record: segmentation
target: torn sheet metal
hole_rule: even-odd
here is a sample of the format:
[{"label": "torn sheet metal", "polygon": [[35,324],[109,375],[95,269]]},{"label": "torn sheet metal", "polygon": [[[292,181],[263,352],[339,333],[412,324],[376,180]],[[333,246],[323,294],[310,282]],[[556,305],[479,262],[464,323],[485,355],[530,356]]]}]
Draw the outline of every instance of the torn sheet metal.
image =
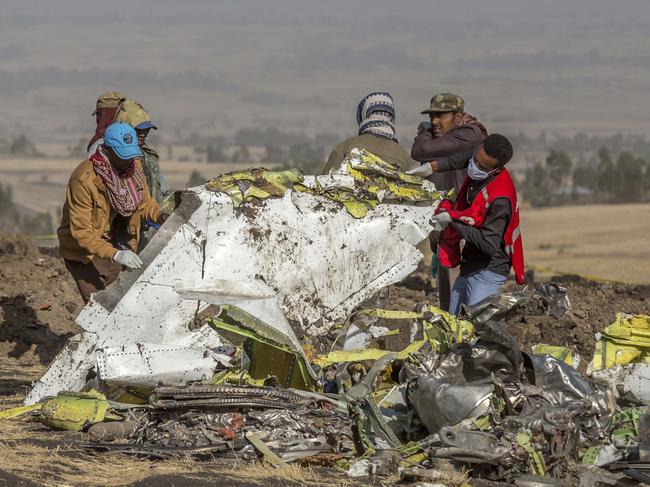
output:
[{"label": "torn sheet metal", "polygon": [[308,390],[315,390],[317,377],[308,362],[302,349],[296,349],[290,339],[256,318],[235,307],[224,306],[222,312],[218,317],[208,318],[208,322],[218,330],[222,330],[238,335],[245,339],[242,345],[244,356],[240,373],[247,373],[252,380],[263,381],[272,377],[280,384],[286,387],[293,387]]},{"label": "torn sheet metal", "polygon": [[438,436],[443,446],[432,448],[432,454],[440,458],[448,458],[460,462],[471,464],[486,464],[513,463],[512,458],[512,448],[507,442],[498,439],[495,434],[484,432],[467,430],[463,428],[442,427]]},{"label": "torn sheet metal", "polygon": [[531,347],[533,353],[537,355],[548,355],[569,365],[576,369],[578,369],[580,362],[580,357],[578,353],[573,351],[566,347],[562,346],[557,346],[545,344],[538,344]]},{"label": "torn sheet metal", "polygon": [[606,382],[611,388],[616,396],[629,402],[635,402],[650,406],[650,364],[631,364],[624,366],[616,366],[608,369],[597,371],[592,374],[592,379]]},{"label": "torn sheet metal", "polygon": [[529,381],[542,390],[544,399],[556,407],[567,410],[577,409],[584,411],[580,420],[583,433],[587,434],[593,439],[605,437],[608,423],[615,409],[615,402],[611,389],[591,382],[570,366],[548,355],[541,356],[523,353],[528,375]]},{"label": "torn sheet metal", "polygon": [[409,402],[413,407],[430,434],[438,433],[443,426],[453,426],[468,418],[477,418],[489,412],[491,405],[490,400],[494,392],[493,385],[489,383],[479,384],[450,384],[442,382],[433,377],[422,376],[411,380],[408,385],[407,396]]},{"label": "torn sheet metal", "polygon": [[415,270],[422,256],[415,246],[427,237],[430,230],[429,220],[437,200],[417,205],[389,203],[379,204],[363,218],[354,218],[336,202],[324,197],[287,189],[283,196],[244,204],[236,209],[229,194],[212,192],[201,185],[185,192],[181,205],[166,221],[140,255],[145,265],[140,270],[124,271],[108,289],[95,294],[76,320],[84,331],[78,341],[67,345],[26,398],[27,405],[63,390],[81,390],[91,369],[95,366],[97,351],[139,343],[170,345],[195,334],[187,326],[210,305],[233,304],[285,336],[302,353],[298,335],[323,335],[336,323],[343,322],[355,307],[388,285],[400,280]]},{"label": "torn sheet metal", "polygon": [[557,284],[558,283],[545,283],[540,286],[538,293],[542,298],[542,300],[547,309],[547,313],[558,318],[565,314],[567,311],[571,309],[571,304],[567,293],[567,289]]},{"label": "torn sheet metal", "polygon": [[510,293],[501,293],[490,296],[471,306],[463,305],[460,315],[465,317],[475,325],[485,323],[490,320],[497,320],[504,315],[516,307],[526,302],[529,298],[521,292],[514,292]]},{"label": "torn sheet metal", "polygon": [[588,373],[599,370],[632,363],[643,363],[650,364],[650,315],[634,315],[623,313],[618,313],[615,322],[607,327],[598,335],[599,339],[597,343],[593,358],[588,367]]},{"label": "torn sheet metal", "polygon": [[98,350],[96,354],[97,371],[101,379],[110,385],[121,385],[137,387],[154,387],[160,385],[183,385],[190,382],[210,379],[217,370],[222,370],[230,365],[231,358],[221,346],[223,342],[217,332],[208,325],[204,325],[198,330],[168,344],[136,343],[119,347],[108,347]]},{"label": "torn sheet metal", "polygon": [[560,407],[576,401],[588,401],[591,411],[596,412],[603,416],[607,416],[613,412],[613,398],[609,396],[609,389],[601,388],[584,377],[577,371],[567,364],[548,355],[538,355],[523,353],[528,372],[530,382],[544,390],[550,400]]},{"label": "torn sheet metal", "polygon": [[154,387],[160,385],[182,385],[192,382],[208,380],[218,371],[230,366],[230,357],[216,350],[207,349],[143,343],[138,343],[121,347],[107,347],[97,352],[97,370],[102,380],[110,385],[121,385],[137,387]]}]

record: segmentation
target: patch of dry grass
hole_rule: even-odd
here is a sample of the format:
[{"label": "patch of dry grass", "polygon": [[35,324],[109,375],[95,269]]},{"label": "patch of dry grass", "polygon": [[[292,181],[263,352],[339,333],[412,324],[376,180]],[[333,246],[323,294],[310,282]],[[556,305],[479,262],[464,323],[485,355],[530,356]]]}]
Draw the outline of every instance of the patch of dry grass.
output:
[{"label": "patch of dry grass", "polygon": [[567,273],[578,274],[584,277],[634,283],[650,283],[650,260],[646,256],[648,247],[647,236],[650,232],[650,204],[628,204],[626,205],[599,205],[567,206],[538,209],[525,208],[521,210],[523,242],[527,265],[544,268],[553,273]]},{"label": "patch of dry grass", "polygon": [[[250,463],[240,462],[230,465],[212,462],[199,462],[187,457],[170,460],[148,460],[117,453],[90,453],[74,445],[83,440],[82,434],[49,430],[38,423],[30,422],[26,417],[22,420],[12,420],[0,421],[0,469],[21,479],[43,485],[86,485],[90,486],[125,485],[152,477],[167,476],[180,476],[184,479],[229,478],[236,482],[264,486],[271,478],[280,485],[323,486],[344,486],[354,484],[345,477],[323,476],[309,467],[303,467],[293,464],[277,468],[261,462]],[[2,397],[2,408],[19,406],[24,398],[20,395]]]},{"label": "patch of dry grass", "polygon": [[[264,486],[271,479],[279,485],[322,487],[353,485],[346,476],[334,477],[330,469],[324,470],[325,476],[311,468],[291,464],[281,468],[276,468],[261,462],[240,462],[230,465],[215,461],[195,461],[189,457],[167,460],[150,460],[117,453],[91,453],[75,445],[87,439],[80,433],[51,430],[38,423],[30,421],[28,414],[21,419],[0,421],[0,470],[24,480],[43,485],[86,485],[91,486],[116,485],[127,485],[152,477],[179,476],[185,479],[228,478],[233,482]],[[0,410],[21,406],[25,395],[18,392],[10,395],[0,395]],[[1,375],[13,377],[30,375],[37,371],[28,367],[22,370],[0,367]]]},{"label": "patch of dry grass", "polygon": [[200,473],[207,473],[203,466],[188,459],[181,460],[152,462],[141,460],[123,455],[107,453],[95,456],[74,447],[58,446],[52,448],[27,442],[10,441],[0,441],[0,456],[3,470],[23,479],[46,485],[86,485],[90,486],[127,485],[154,475],[182,475],[189,478]]},{"label": "patch of dry grass", "polygon": [[43,446],[29,442],[27,432],[19,423],[4,422],[0,436],[9,440],[0,442],[0,458],[2,458],[2,470],[25,480],[44,485],[77,485],[98,486],[111,485],[118,486],[127,485],[147,478],[172,475],[181,476],[188,481],[192,479],[205,479],[208,475],[213,478],[229,478],[247,484],[264,486],[271,478],[281,485],[320,486],[341,486],[352,485],[352,482],[335,478],[324,478],[308,468],[293,465],[277,468],[261,463],[239,463],[229,467],[194,461],[188,457],[180,459],[160,461],[143,460],[120,454],[105,453],[94,455],[73,446],[60,445],[53,447]]},{"label": "patch of dry grass", "polygon": [[230,471],[230,475],[240,480],[261,485],[264,485],[268,479],[273,479],[278,481],[283,484],[311,486],[315,487],[320,486],[339,486],[354,485],[347,478],[333,477],[326,478],[321,476],[309,467],[302,467],[296,464],[290,464],[276,468],[268,464],[260,462],[253,463],[240,463],[233,465]]}]

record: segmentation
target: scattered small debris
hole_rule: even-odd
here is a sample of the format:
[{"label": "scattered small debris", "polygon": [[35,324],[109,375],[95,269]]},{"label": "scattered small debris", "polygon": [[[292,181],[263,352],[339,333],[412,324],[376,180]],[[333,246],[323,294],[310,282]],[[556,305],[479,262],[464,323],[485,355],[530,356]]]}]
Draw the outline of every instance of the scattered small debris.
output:
[{"label": "scattered small debris", "polygon": [[[572,310],[567,287],[547,282],[534,291],[498,294],[463,310],[457,318],[429,304],[408,309],[359,306],[410,272],[419,258],[415,246],[428,232],[426,217],[437,196],[423,182],[390,170],[366,154],[356,152],[338,173],[320,179],[293,172],[239,172],[211,181],[208,187],[187,194],[143,254],[145,270],[123,274],[115,285],[95,295],[77,318],[85,333],[71,339],[26,400],[28,405],[0,412],[0,420],[32,419],[55,429],[78,431],[87,438],[82,448],[156,459],[181,458],[263,461],[274,469],[293,462],[335,468],[353,478],[427,485],[628,485],[647,481],[650,466],[649,423],[650,316],[619,314],[614,323],[601,329],[587,375],[580,371],[580,356],[569,347],[537,342],[529,353],[502,324],[516,315],[526,320],[526,309],[536,309],[548,319],[561,320],[585,310]],[[57,306],[29,297],[22,301],[42,312],[62,307],[72,314],[77,308],[72,301]],[[314,233],[301,208],[317,214],[320,229]],[[340,263],[322,248],[359,257]],[[410,291],[427,292],[426,286],[417,284]]]}]

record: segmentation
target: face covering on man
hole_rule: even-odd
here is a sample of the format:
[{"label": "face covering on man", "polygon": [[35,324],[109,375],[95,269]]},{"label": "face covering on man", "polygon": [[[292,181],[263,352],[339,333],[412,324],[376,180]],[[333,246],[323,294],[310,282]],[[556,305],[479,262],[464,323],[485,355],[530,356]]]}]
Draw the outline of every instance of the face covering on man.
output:
[{"label": "face covering on man", "polygon": [[493,173],[496,169],[490,172],[486,172],[480,169],[476,163],[473,157],[469,160],[469,164],[467,169],[467,173],[470,178],[478,181],[486,179],[489,175]]}]

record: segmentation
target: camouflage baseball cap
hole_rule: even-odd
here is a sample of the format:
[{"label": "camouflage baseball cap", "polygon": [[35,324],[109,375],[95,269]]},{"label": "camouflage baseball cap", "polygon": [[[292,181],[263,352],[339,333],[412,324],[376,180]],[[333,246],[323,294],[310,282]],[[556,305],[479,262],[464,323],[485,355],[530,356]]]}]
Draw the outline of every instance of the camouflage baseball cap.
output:
[{"label": "camouflage baseball cap", "polygon": [[96,103],[96,110],[92,113],[93,117],[97,112],[97,110],[107,108],[116,108],[120,106],[120,104],[126,100],[126,96],[120,92],[109,91],[99,96]]},{"label": "camouflage baseball cap", "polygon": [[116,114],[115,119],[116,122],[125,122],[137,129],[147,129],[152,128],[157,130],[157,127],[151,122],[151,118],[148,112],[143,108],[141,104],[133,100],[126,100],[121,104],[119,109]]},{"label": "camouflage baseball cap", "polygon": [[459,96],[452,93],[440,93],[431,98],[430,107],[420,113],[425,114],[435,112],[464,112],[464,100]]}]

